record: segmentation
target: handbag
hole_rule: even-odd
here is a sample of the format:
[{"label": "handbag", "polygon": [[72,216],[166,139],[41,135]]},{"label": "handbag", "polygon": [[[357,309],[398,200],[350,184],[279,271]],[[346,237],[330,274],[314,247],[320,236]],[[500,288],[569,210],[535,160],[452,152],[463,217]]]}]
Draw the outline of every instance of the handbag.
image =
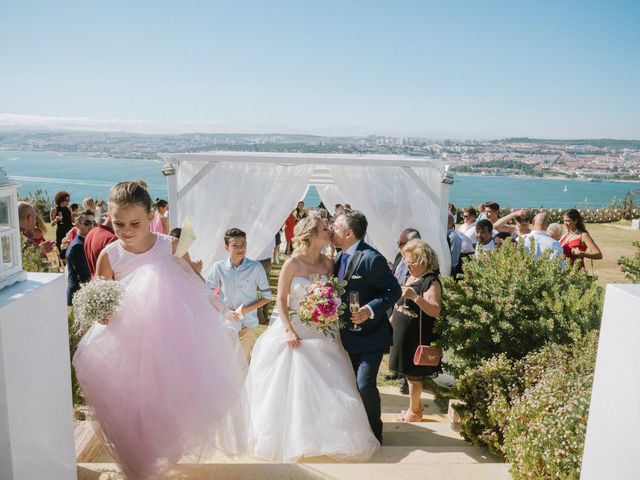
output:
[{"label": "handbag", "polygon": [[422,309],[420,309],[419,319],[420,323],[420,343],[415,350],[413,361],[415,366],[430,366],[434,367],[439,365],[443,354],[441,348],[422,344]]}]

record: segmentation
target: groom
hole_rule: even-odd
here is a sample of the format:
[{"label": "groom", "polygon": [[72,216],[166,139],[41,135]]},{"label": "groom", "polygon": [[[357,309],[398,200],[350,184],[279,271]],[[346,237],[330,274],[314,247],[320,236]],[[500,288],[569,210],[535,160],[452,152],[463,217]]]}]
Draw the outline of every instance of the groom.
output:
[{"label": "groom", "polygon": [[[368,224],[364,214],[356,210],[345,210],[336,217],[331,230],[332,245],[342,250],[336,259],[334,274],[340,279],[348,282],[341,300],[348,305],[351,292],[358,292],[360,308],[356,313],[351,314],[348,308],[345,312],[344,319],[347,327],[341,330],[341,338],[344,347],[349,354],[357,379],[357,385],[374,435],[382,442],[381,402],[376,380],[379,368],[385,349],[392,345],[392,332],[387,313],[401,296],[401,290],[384,257],[376,250],[363,241]],[[360,326],[361,331],[352,331],[353,324]]]}]

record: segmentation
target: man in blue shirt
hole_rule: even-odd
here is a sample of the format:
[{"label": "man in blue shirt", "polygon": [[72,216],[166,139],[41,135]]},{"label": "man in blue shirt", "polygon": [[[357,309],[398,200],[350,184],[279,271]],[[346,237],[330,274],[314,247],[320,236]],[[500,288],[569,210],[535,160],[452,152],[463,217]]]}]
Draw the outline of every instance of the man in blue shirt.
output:
[{"label": "man in blue shirt", "polygon": [[248,361],[256,337],[254,329],[259,324],[257,310],[271,301],[272,294],[265,271],[260,262],[246,258],[246,233],[237,228],[231,228],[224,233],[225,248],[229,253],[229,259],[215,263],[207,279],[208,286],[218,292],[221,301],[227,309],[226,315],[239,332],[239,339]]}]

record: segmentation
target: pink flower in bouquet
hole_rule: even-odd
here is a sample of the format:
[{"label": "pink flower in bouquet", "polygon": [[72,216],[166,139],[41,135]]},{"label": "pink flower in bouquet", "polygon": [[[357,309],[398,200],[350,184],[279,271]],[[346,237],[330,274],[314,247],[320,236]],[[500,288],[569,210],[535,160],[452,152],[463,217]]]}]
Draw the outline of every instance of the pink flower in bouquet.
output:
[{"label": "pink flower in bouquet", "polygon": [[341,301],[340,296],[344,291],[346,281],[341,281],[336,278],[331,279],[326,281],[319,280],[313,283],[306,289],[307,294],[300,302],[299,309],[297,313],[302,323],[307,326],[312,326],[317,330],[335,341],[335,329],[343,327],[340,318],[345,308]]}]

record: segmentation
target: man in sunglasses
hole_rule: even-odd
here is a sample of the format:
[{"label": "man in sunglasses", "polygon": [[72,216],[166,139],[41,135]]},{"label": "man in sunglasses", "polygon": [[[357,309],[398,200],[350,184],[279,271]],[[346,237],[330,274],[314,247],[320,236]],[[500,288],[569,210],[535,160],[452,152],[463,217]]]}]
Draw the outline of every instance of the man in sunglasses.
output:
[{"label": "man in sunglasses", "polygon": [[91,275],[84,250],[84,243],[86,235],[96,226],[94,212],[90,210],[86,210],[79,213],[74,226],[78,234],[66,250],[67,274],[67,305],[71,306],[74,293],[80,289],[81,285],[91,279]]}]

